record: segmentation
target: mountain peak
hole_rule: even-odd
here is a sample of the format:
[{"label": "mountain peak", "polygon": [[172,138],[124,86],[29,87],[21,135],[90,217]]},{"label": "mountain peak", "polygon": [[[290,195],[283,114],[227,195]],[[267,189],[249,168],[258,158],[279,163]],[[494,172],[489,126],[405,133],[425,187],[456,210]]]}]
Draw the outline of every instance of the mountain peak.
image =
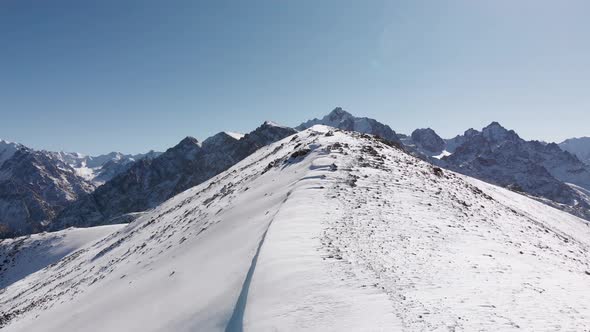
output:
[{"label": "mountain peak", "polygon": [[205,149],[217,148],[221,148],[225,145],[228,145],[236,142],[240,139],[230,134],[227,132],[220,132],[208,138],[203,141],[202,146]]},{"label": "mountain peak", "polygon": [[201,145],[197,139],[188,135],[175,146],[167,150],[167,153],[171,153],[175,155],[178,154],[183,155],[187,159],[191,160],[195,158],[197,153],[201,150]]},{"label": "mountain peak", "polygon": [[485,129],[497,128],[506,130],[500,123],[496,121],[492,121],[489,125],[484,128]]},{"label": "mountain peak", "polygon": [[332,120],[338,119],[347,118],[353,117],[353,115],[342,108],[340,107],[335,107],[326,117],[327,119]]},{"label": "mountain peak", "polygon": [[445,142],[433,129],[429,128],[424,128],[420,129],[417,129],[412,132],[411,137],[413,142],[419,145],[423,148],[432,153],[441,152],[443,151],[445,146]]},{"label": "mountain peak", "polygon": [[199,143],[197,139],[191,136],[187,136],[176,145],[179,146],[183,146],[198,145]]},{"label": "mountain peak", "polygon": [[498,123],[498,122],[494,121],[482,129],[482,135],[487,139],[493,142],[500,142],[502,141],[518,139],[520,137],[512,130],[508,130]]},{"label": "mountain peak", "polygon": [[307,121],[296,127],[299,130],[304,130],[318,124],[333,127],[344,130],[377,135],[389,141],[399,142],[399,138],[395,132],[389,126],[379,122],[377,120],[365,117],[357,117],[339,107],[337,107],[321,119],[315,119]]},{"label": "mountain peak", "polygon": [[261,128],[262,127],[285,127],[273,121],[267,120],[262,124]]}]

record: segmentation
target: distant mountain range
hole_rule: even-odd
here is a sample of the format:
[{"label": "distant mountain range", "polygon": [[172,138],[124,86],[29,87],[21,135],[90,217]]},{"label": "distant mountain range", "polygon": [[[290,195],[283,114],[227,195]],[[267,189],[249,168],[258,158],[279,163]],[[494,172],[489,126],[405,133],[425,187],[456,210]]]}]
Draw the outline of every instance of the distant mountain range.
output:
[{"label": "distant mountain range", "polygon": [[590,165],[590,137],[583,137],[577,138],[568,139],[559,144],[560,148],[573,154],[577,156],[581,161],[586,163],[586,164]]},{"label": "distant mountain range", "polygon": [[153,152],[142,155],[126,155],[119,153],[114,153],[93,157],[72,153],[40,151],[29,148],[19,144],[0,141],[0,238],[39,232],[45,230],[54,218],[65,208],[74,202],[95,190],[98,186],[125,171],[136,161],[145,158],[152,158],[159,153]]},{"label": "distant mountain range", "polygon": [[151,152],[138,155],[127,155],[115,152],[94,157],[73,153],[37,151],[16,143],[0,141],[0,238],[49,230],[54,231],[73,226],[80,227],[127,222],[179,193],[203,182],[226,170],[260,148],[318,124],[377,136],[396,145],[401,145],[410,153],[439,166],[526,194],[545,203],[589,220],[590,218],[590,138],[569,139],[559,144],[522,140],[514,130],[507,130],[495,121],[480,131],[471,129],[451,139],[442,139],[432,128],[418,129],[409,135],[396,133],[391,127],[374,119],[357,117],[338,107],[322,118],[306,121],[292,129],[268,121],[247,135],[221,132],[201,142],[189,136],[163,153]]},{"label": "distant mountain range", "polygon": [[255,130],[241,137],[223,131],[207,139],[201,143],[193,137],[188,137],[156,158],[147,158],[133,164],[127,171],[123,172],[109,181],[92,193],[84,197],[64,210],[49,226],[52,231],[74,226],[88,226],[114,223],[132,220],[140,212],[153,208],[174,195],[201,183],[229,168],[261,147],[296,133],[294,129],[277,125],[270,122],[266,122]]},{"label": "distant mountain range", "polygon": [[421,154],[434,164],[495,184],[532,196],[548,204],[586,219],[590,219],[590,169],[590,165],[584,163],[574,155],[560,148],[559,144],[522,140],[515,131],[505,129],[496,121],[479,131],[470,128],[463,135],[459,135],[451,139],[443,140],[431,129],[417,129],[410,137],[402,141],[407,147]]}]

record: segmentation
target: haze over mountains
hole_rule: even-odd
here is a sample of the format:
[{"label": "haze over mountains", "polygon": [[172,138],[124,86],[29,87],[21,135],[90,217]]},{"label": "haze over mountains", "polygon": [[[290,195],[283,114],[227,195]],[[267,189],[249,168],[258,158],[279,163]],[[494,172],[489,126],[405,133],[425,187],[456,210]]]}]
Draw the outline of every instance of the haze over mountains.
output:
[{"label": "haze over mountains", "polygon": [[409,135],[398,134],[389,126],[372,119],[356,117],[341,108],[337,108],[322,118],[306,121],[293,129],[268,122],[245,136],[229,132],[222,132],[200,142],[189,136],[164,153],[151,152],[139,155],[125,155],[117,152],[95,157],[72,153],[36,151],[15,143],[0,141],[0,236],[7,237],[49,230],[55,231],[72,226],[81,227],[127,222],[175,195],[203,182],[229,168],[261,147],[318,124],[375,135],[403,146],[413,154],[439,166],[529,195],[550,205],[586,219],[590,219],[590,166],[586,163],[590,154],[590,138],[571,139],[559,144],[522,140],[514,130],[507,130],[495,121],[480,131],[472,129],[451,139],[443,139],[431,129],[418,129]]},{"label": "haze over mountains", "polygon": [[[398,144],[376,136],[317,125],[262,147],[216,176],[175,196],[144,213],[128,225],[64,230],[0,242],[11,250],[0,251],[8,265],[1,273],[10,277],[10,285],[0,290],[0,327],[6,331],[96,331],[113,330],[136,331],[351,330],[386,331],[463,330],[582,330],[590,324],[590,295],[582,291],[590,278],[590,228],[588,222],[522,195],[448,170],[443,170],[417,157]],[[37,263],[35,273],[23,262],[48,248],[62,253],[69,244],[75,251],[44,268]],[[182,151],[195,160],[203,147],[187,138],[173,151]]]}]

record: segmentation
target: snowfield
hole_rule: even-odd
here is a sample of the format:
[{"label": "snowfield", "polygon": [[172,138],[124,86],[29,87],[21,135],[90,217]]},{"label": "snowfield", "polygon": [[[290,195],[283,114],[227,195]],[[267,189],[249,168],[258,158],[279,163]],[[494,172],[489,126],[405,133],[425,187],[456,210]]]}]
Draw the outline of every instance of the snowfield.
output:
[{"label": "snowfield", "polygon": [[225,172],[170,199],[128,225],[73,252],[56,263],[16,281],[0,291],[0,327],[8,331],[401,331],[587,331],[590,323],[590,267],[589,263],[590,229],[587,222],[526,197],[474,179],[434,167],[372,136],[316,126],[263,148]]},{"label": "snowfield", "polygon": [[68,255],[95,241],[108,235],[123,227],[125,225],[110,225],[90,228],[84,228],[80,229],[70,228],[62,231],[51,233],[41,233],[10,239],[4,239],[0,240],[0,290],[34,272],[58,261]]}]

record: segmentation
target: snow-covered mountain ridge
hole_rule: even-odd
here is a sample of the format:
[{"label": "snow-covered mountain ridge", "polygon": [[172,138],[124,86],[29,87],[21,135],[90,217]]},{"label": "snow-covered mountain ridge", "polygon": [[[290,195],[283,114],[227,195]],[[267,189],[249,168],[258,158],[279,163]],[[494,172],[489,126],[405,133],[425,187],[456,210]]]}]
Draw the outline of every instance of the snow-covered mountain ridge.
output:
[{"label": "snow-covered mountain ridge", "polygon": [[344,130],[360,132],[379,136],[393,142],[399,142],[399,138],[395,132],[389,126],[379,122],[374,119],[363,117],[356,117],[339,107],[337,107],[321,119],[317,119],[309,120],[294,128],[300,130],[304,130],[316,125],[324,125]]},{"label": "snow-covered mountain ridge", "polygon": [[153,159],[161,153],[153,151],[143,154],[125,154],[118,152],[112,152],[104,155],[92,156],[84,155],[79,153],[59,152],[47,152],[56,158],[68,164],[75,170],[77,175],[92,183],[97,187],[103,184],[117,175],[125,171],[136,161],[145,158]]},{"label": "snow-covered mountain ridge", "polygon": [[266,122],[256,129],[242,137],[223,132],[208,138],[201,143],[193,137],[188,137],[156,158],[150,159],[143,159],[132,165],[129,169],[70,206],[51,222],[49,229],[58,230],[72,226],[83,227],[120,222],[119,217],[131,213],[144,211],[154,207],[177,194],[207,180],[232,166],[260,148],[296,132],[294,129],[277,125],[270,122]]},{"label": "snow-covered mountain ridge", "polygon": [[18,236],[42,231],[62,210],[73,202],[95,190],[95,188],[119,173],[125,171],[138,158],[150,158],[158,154],[153,152],[145,155],[139,155],[133,156],[116,153],[95,157],[84,156],[77,153],[52,152],[32,149],[17,143],[11,143],[0,140],[0,238]]},{"label": "snow-covered mountain ridge", "polygon": [[447,170],[440,170],[375,137],[317,126],[262,148],[219,175],[168,200],[120,230],[15,283],[0,291],[0,323],[5,331],[78,331],[130,330],[153,331],[329,330],[404,331],[443,330],[582,330],[590,324],[590,296],[582,290],[589,281],[590,229],[585,221],[512,192]]},{"label": "snow-covered mountain ridge", "polygon": [[415,131],[410,138],[401,139],[406,146],[434,164],[535,197],[544,202],[586,219],[590,220],[590,198],[585,191],[590,190],[590,167],[568,152],[561,149],[557,144],[534,141],[527,141],[519,137],[515,131],[505,129],[496,121],[479,131],[470,128],[464,134],[448,140],[442,140],[432,129],[420,129]]}]

